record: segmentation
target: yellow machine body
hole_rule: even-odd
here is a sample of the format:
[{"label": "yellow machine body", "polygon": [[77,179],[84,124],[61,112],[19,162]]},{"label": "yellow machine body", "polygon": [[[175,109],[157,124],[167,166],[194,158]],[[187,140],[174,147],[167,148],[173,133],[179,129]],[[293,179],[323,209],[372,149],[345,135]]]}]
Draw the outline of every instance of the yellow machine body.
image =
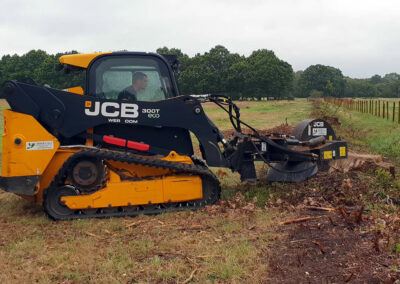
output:
[{"label": "yellow machine body", "polygon": [[[60,198],[67,207],[74,210],[79,209],[113,207],[166,203],[200,199],[202,198],[202,182],[199,176],[185,175],[173,175],[173,171],[166,169],[162,169],[140,165],[124,163],[124,162],[105,160],[105,164],[108,165],[109,171],[107,178],[106,187],[89,195],[68,196]],[[187,164],[193,163],[190,157],[179,155],[172,151],[167,157],[161,159],[165,161],[176,162]],[[138,178],[143,179],[136,181],[124,180],[115,172],[123,169],[125,178]]]},{"label": "yellow machine body", "polygon": [[59,147],[59,142],[54,136],[49,133],[31,116],[11,111],[12,110],[4,110],[5,130],[4,128],[2,151],[2,177],[26,176],[41,175],[47,167],[50,161]]},{"label": "yellow machine body", "polygon": [[79,54],[73,54],[61,56],[59,60],[60,62],[61,63],[74,66],[83,68],[87,68],[90,63],[97,57],[104,54],[109,54],[113,52],[99,52],[99,53]]},{"label": "yellow machine body", "polygon": [[101,208],[127,206],[168,203],[171,202],[177,202],[200,199],[202,198],[202,183],[200,178],[196,176],[168,176],[140,181],[121,181],[118,175],[111,171],[110,174],[112,178],[107,184],[107,187],[89,195],[67,196],[61,198],[61,201],[65,201],[66,206],[71,209]]},{"label": "yellow machine body", "polygon": [[[110,167],[107,174],[104,188],[90,194],[62,197],[61,201],[69,208],[73,210],[79,209],[113,207],[166,203],[202,199],[202,182],[200,177],[191,175],[174,175],[172,170],[125,163],[118,161],[106,160],[105,164]],[[4,109],[5,128],[3,138],[2,177],[21,180],[22,185],[15,189],[14,193],[24,196],[34,196],[34,200],[40,205],[43,201],[43,194],[45,189],[49,188],[53,179],[70,156],[84,149],[78,147],[61,149],[58,140],[45,129],[31,116]],[[184,156],[172,152],[166,157],[162,158],[162,160],[187,164],[193,163],[190,157]],[[125,177],[142,179],[136,181],[124,180],[118,175],[117,170],[123,170]],[[32,181],[27,184],[27,180]]]}]

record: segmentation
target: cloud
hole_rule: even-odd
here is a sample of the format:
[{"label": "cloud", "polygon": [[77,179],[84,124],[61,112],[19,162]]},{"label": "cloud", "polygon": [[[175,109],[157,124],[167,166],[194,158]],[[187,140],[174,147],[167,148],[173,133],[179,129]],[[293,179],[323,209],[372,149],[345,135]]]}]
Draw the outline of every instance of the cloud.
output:
[{"label": "cloud", "polygon": [[92,1],[84,0],[57,1],[49,0],[35,1],[11,0],[3,0],[0,15],[0,54],[23,54],[32,49],[42,49],[50,53],[72,50],[87,52],[113,50],[154,51],[159,47],[165,46],[179,48],[190,56],[207,51],[217,44],[222,44],[232,52],[248,55],[254,50],[264,48],[272,50],[282,59],[290,63],[295,70],[304,69],[313,64],[327,64],[341,69],[345,75],[356,77],[368,77],[377,73],[400,72],[398,49],[400,39],[397,34],[400,27],[399,12],[400,3],[390,0],[383,1],[359,0],[348,1],[306,0],[260,1],[256,0],[241,1],[215,0],[193,1],[173,0],[169,1],[105,0]]}]

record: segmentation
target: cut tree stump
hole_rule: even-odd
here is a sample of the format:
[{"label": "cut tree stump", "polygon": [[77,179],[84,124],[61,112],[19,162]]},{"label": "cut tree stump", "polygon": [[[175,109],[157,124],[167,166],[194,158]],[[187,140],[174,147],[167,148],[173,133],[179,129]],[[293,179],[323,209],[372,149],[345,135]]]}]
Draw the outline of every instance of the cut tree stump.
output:
[{"label": "cut tree stump", "polygon": [[387,162],[383,162],[383,159],[381,155],[360,154],[349,152],[348,155],[348,159],[334,160],[330,162],[330,168],[329,172],[336,170],[346,173],[352,170],[360,169],[363,166],[367,164],[372,164],[379,168],[390,172],[395,177],[395,168],[393,164]]}]

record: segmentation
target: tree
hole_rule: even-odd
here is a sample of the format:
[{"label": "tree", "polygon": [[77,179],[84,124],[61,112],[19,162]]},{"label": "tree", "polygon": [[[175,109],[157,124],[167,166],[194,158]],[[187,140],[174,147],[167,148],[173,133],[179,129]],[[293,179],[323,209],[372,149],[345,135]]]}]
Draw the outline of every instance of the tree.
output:
[{"label": "tree", "polygon": [[365,79],[358,79],[346,78],[346,82],[345,95],[347,97],[377,97],[379,93],[378,92],[376,85],[370,83],[369,80]]},{"label": "tree", "polygon": [[183,93],[222,93],[229,94],[230,90],[228,81],[229,71],[232,65],[239,61],[241,57],[237,54],[231,54],[228,49],[220,45],[217,45],[208,52],[202,55],[201,54],[197,54],[189,60],[185,69],[181,74],[180,80],[179,82]]},{"label": "tree", "polygon": [[292,87],[294,76],[293,70],[290,64],[276,57],[273,51],[262,49],[253,52],[250,56],[235,63],[230,69],[229,84],[231,89],[236,89],[245,97],[250,97],[260,99],[263,97],[267,97],[282,98],[289,93]]},{"label": "tree", "polygon": [[332,67],[318,64],[310,66],[302,73],[298,81],[297,91],[298,91],[297,95],[301,97],[308,97],[313,89],[325,93],[323,94],[329,96],[342,97],[344,94],[345,86],[346,82],[342,73],[339,69]]},{"label": "tree", "polygon": [[382,77],[379,75],[377,74],[375,75],[370,78],[370,82],[373,84],[377,84],[382,82]]},{"label": "tree", "polygon": [[28,79],[33,79],[38,84],[42,85],[47,84],[55,88],[63,88],[75,86],[80,86],[84,87],[85,82],[83,73],[72,73],[67,75],[62,72],[56,72],[54,68],[59,61],[60,57],[65,54],[74,54],[78,53],[75,51],[60,53],[56,55],[50,55],[41,50],[32,50],[22,56],[14,55],[13,56],[7,55],[3,56],[0,62],[0,71],[1,75],[0,80],[0,84],[2,84],[7,80],[17,80],[24,81]]}]

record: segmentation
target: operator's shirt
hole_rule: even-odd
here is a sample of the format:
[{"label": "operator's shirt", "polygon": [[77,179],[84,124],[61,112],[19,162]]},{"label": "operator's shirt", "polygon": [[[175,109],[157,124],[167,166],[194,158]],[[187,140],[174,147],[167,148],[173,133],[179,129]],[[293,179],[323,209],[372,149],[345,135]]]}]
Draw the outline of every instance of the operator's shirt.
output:
[{"label": "operator's shirt", "polygon": [[122,100],[130,102],[136,102],[137,100],[137,93],[133,87],[131,86],[129,86],[119,93],[118,98],[120,100]]}]

